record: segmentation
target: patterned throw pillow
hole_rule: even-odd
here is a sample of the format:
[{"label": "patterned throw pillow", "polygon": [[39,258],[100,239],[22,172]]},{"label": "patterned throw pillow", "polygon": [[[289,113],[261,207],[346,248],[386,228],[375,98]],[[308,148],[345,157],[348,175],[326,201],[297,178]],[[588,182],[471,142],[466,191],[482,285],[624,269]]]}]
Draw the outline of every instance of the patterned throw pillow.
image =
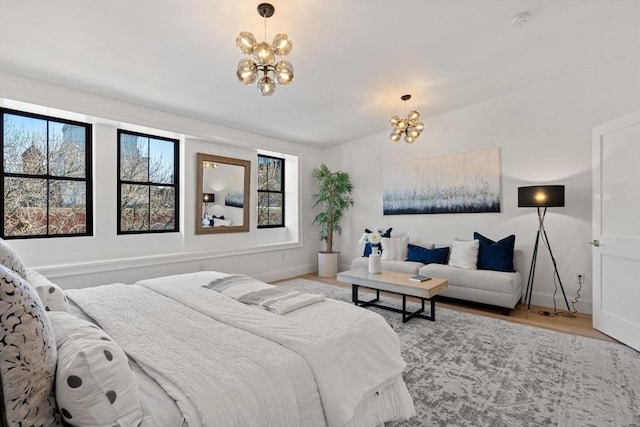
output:
[{"label": "patterned throw pillow", "polygon": [[28,280],[35,289],[46,311],[69,311],[67,298],[61,288],[36,271],[28,270],[26,274]]},{"label": "patterned throw pillow", "polygon": [[127,357],[121,347],[99,327],[85,320],[63,311],[51,311],[49,315],[55,336],[58,353],[58,361],[56,379],[56,397],[59,409],[65,421],[74,426],[111,426],[118,425],[135,426],[139,425],[143,417],[137,381],[129,365]]},{"label": "patterned throw pillow", "polygon": [[8,425],[35,426],[61,426],[61,421],[57,411],[53,386],[56,366],[56,349],[53,333],[44,309],[33,287],[13,271],[2,265],[0,271],[0,364],[5,407]]},{"label": "patterned throw pillow", "polygon": [[22,278],[26,280],[26,271],[22,261],[17,252],[2,239],[0,239],[0,263],[9,269],[12,270]]}]

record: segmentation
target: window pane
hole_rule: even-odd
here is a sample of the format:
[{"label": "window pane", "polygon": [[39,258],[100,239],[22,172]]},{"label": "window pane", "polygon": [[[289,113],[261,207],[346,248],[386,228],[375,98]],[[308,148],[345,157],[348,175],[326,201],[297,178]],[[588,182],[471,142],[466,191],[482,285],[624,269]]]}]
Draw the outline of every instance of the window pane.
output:
[{"label": "window pane", "polygon": [[268,172],[267,179],[268,177],[267,189],[271,191],[282,191],[282,184],[281,180],[282,174],[282,161],[278,159],[270,159]]},{"label": "window pane", "polygon": [[258,226],[279,225],[283,225],[282,208],[282,194],[274,193],[258,193]]},{"label": "window pane", "polygon": [[86,129],[81,126],[76,126],[58,122],[49,121],[49,174],[54,176],[77,177],[81,178],[85,177],[86,165],[85,166]]},{"label": "window pane", "polygon": [[269,225],[269,193],[258,193],[258,226]]},{"label": "window pane", "polygon": [[175,143],[170,141],[151,139],[149,151],[150,158],[149,173],[149,181],[154,183],[163,184],[170,184],[174,183],[174,153]]},{"label": "window pane", "polygon": [[268,208],[269,216],[269,225],[281,225],[283,221],[282,218],[282,194],[271,193],[269,196],[269,210]]},{"label": "window pane", "polygon": [[149,186],[143,185],[135,185],[123,184],[121,187],[121,231],[135,231],[148,230],[149,226],[148,222],[149,218]]},{"label": "window pane", "polygon": [[173,187],[151,187],[151,230],[175,230],[175,191]]},{"label": "window pane", "polygon": [[268,182],[268,158],[263,157],[258,155],[258,191],[264,190],[268,190],[267,184]]},{"label": "window pane", "polygon": [[148,152],[149,139],[145,137],[121,133],[120,150],[120,179],[126,181],[149,182],[149,176],[148,165],[149,161]]},{"label": "window pane", "polygon": [[23,173],[41,175],[46,174],[46,148],[47,124],[46,120],[39,119],[9,114],[4,114],[3,126],[4,141],[3,145],[4,163],[4,172],[11,173]]},{"label": "window pane", "polygon": [[86,205],[86,182],[54,180],[49,181],[49,234],[81,234],[87,232],[86,219],[87,206]]},{"label": "window pane", "polygon": [[4,236],[11,236],[47,235],[47,193],[46,195],[47,181],[44,179],[4,177]]},{"label": "window pane", "polygon": [[281,180],[282,176],[282,159],[273,158],[262,156],[258,156],[258,190],[282,191],[282,184]]}]

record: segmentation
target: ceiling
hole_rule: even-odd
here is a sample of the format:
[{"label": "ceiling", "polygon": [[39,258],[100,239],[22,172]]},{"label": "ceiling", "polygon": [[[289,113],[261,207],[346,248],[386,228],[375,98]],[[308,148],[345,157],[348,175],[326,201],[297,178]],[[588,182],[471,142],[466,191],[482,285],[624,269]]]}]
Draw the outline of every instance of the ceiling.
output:
[{"label": "ceiling", "polygon": [[[277,88],[273,97],[261,97],[255,85],[244,86],[235,79],[236,64],[244,57],[234,44],[239,31],[252,31],[261,42],[265,24],[255,9],[259,1],[231,0],[0,0],[0,70],[62,85],[275,138],[322,148],[391,130],[387,120],[392,114],[404,115],[403,93],[413,95],[406,108],[420,110],[423,120],[554,78],[640,53],[640,1],[552,0],[545,1],[425,0],[274,0],[275,15],[267,20],[268,41],[281,31],[292,37],[294,49],[287,58],[296,69],[293,84]],[[524,10],[531,15],[526,25],[511,27],[512,17]]]}]

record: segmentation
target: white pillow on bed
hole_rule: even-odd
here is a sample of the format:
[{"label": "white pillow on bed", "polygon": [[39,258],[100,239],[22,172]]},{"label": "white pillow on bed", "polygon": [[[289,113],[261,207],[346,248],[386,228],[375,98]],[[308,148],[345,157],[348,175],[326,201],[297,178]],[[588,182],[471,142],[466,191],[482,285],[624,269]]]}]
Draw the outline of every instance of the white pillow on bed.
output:
[{"label": "white pillow on bed", "polygon": [[75,426],[109,427],[114,426],[136,426],[142,421],[143,415],[136,378],[121,347],[96,325],[63,311],[53,311],[48,314],[52,325],[58,352],[58,361],[56,373],[56,398],[59,410],[65,421]]},{"label": "white pillow on bed", "polygon": [[46,311],[69,311],[68,306],[67,298],[64,294],[63,290],[57,285],[50,281],[37,271],[29,270],[26,273],[27,279],[34,287]]}]

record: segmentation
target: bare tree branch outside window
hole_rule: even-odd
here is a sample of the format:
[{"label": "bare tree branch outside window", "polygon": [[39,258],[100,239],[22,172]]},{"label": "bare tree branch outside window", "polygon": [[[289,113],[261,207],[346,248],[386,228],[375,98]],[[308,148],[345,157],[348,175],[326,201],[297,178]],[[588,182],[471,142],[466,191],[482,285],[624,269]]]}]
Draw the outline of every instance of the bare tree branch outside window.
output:
[{"label": "bare tree branch outside window", "polygon": [[2,233],[5,238],[83,235],[90,235],[92,230],[91,217],[91,171],[90,167],[91,125],[11,110],[2,109],[2,153],[3,159],[2,178],[4,190],[2,208]]},{"label": "bare tree branch outside window", "polygon": [[131,233],[167,231],[178,231],[177,223],[178,213],[177,170],[178,140],[170,139],[132,132],[119,130],[118,134],[119,148],[119,190],[118,233]]},{"label": "bare tree branch outside window", "polygon": [[284,159],[275,157],[258,154],[258,161],[258,228],[284,227]]}]

